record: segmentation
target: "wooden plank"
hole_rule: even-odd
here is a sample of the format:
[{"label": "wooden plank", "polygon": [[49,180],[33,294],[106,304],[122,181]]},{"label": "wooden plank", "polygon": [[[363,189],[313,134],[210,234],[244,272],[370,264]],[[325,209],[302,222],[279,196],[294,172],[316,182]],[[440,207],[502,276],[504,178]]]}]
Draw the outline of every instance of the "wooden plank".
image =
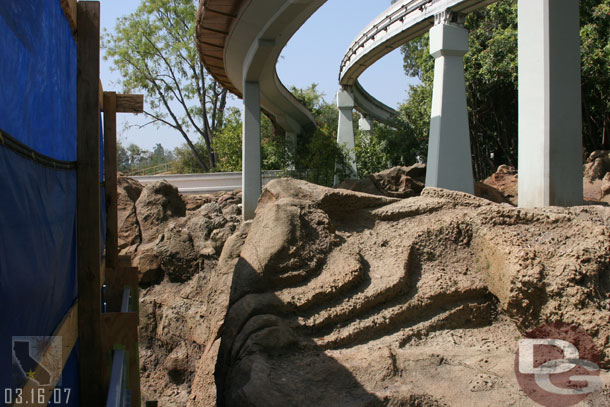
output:
[{"label": "wooden plank", "polygon": [[120,267],[131,267],[131,256],[127,255],[119,255],[118,258]]},{"label": "wooden plank", "polygon": [[121,113],[144,113],[144,99],[143,95],[127,94],[116,94],[116,112]]},{"label": "wooden plank", "polygon": [[59,0],[64,13],[68,21],[73,34],[75,34],[77,30],[77,0]]},{"label": "wooden plank", "polygon": [[[56,355],[53,355],[57,342],[51,342],[43,353],[41,362],[34,373],[34,377],[40,377],[42,373],[41,363],[48,369],[52,369],[53,379],[49,385],[41,386],[36,384],[32,381],[28,381],[23,388],[23,395],[36,395],[28,400],[28,406],[39,407],[46,407],[48,404],[61,373],[75,345],[78,335],[78,303],[75,303],[62,320],[56,329],[53,335],[57,341],[61,341],[61,362],[59,366],[55,363]],[[43,398],[43,402],[38,402],[39,395]]]},{"label": "wooden plank", "polygon": [[107,259],[103,258],[100,265],[100,289],[101,289],[103,285],[105,280],[106,270],[106,260]]},{"label": "wooden plank", "polygon": [[100,2],[78,2],[77,11],[78,26],[77,37],[77,208],[77,232],[78,288],[79,300],[78,327],[80,343],[80,387],[81,406],[100,407],[104,405],[106,397],[100,376],[103,368],[101,333],[100,222],[100,184],[99,107],[100,35]]},{"label": "wooden plank", "polygon": [[[110,366],[110,361],[112,357],[112,351],[115,347],[119,346],[127,350],[128,354],[128,386],[131,391],[131,406],[140,406],[140,387],[138,341],[138,312],[128,312],[120,313],[116,313],[106,313],[102,315],[102,341],[104,348],[104,355]],[[104,373],[104,379],[106,383],[110,381],[110,368]]]},{"label": "wooden plank", "polygon": [[105,189],[107,216],[106,247],[106,266],[110,269],[116,269],[118,266],[118,224],[117,201],[117,146],[116,123],[116,92],[104,92],[104,157]]},{"label": "wooden plank", "polygon": [[[133,267],[121,267],[117,269],[107,269],[106,276],[106,292],[105,296],[107,304],[107,311],[112,312],[120,312],[121,296],[124,288],[127,287],[131,288],[133,297],[136,298],[138,290],[138,269]],[[135,312],[138,307],[137,301],[134,301],[133,308]]]},{"label": "wooden plank", "polygon": [[102,80],[98,78],[99,84],[98,93],[99,107],[100,111],[104,111],[103,106],[104,108],[104,96],[103,85],[101,81]]}]

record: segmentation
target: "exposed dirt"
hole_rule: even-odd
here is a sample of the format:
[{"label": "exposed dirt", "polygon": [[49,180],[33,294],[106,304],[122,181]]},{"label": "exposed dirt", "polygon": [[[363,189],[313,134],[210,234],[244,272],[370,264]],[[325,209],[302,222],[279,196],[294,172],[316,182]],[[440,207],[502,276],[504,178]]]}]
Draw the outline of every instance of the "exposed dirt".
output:
[{"label": "exposed dirt", "polygon": [[119,177],[118,184],[119,208],[119,246],[121,253],[132,256],[132,263],[140,268],[140,356],[142,400],[158,400],[160,406],[183,406],[187,403],[195,370],[203,353],[211,330],[217,329],[209,315],[223,315],[225,304],[219,312],[215,307],[219,286],[230,287],[230,279],[223,284],[219,279],[218,259],[226,242],[241,226],[240,192],[234,192],[192,196],[179,194],[176,188],[165,182],[144,186],[129,178]]},{"label": "exposed dirt", "polygon": [[[217,359],[210,353],[206,365],[215,362],[216,369],[197,370],[189,405],[252,406],[442,406],[535,405],[519,389],[513,371],[516,341],[528,330],[544,322],[560,321],[581,324],[603,352],[603,366],[609,365],[610,311],[610,208],[592,206],[567,209],[522,210],[464,194],[437,189],[425,189],[420,197],[398,200],[314,186],[301,181],[283,179],[268,184],[238,258],[235,264],[228,310],[220,339],[216,339]],[[586,400],[589,405],[605,405],[609,389]],[[206,395],[218,392],[218,400],[210,400]]]},{"label": "exposed dirt", "polygon": [[[301,181],[281,178],[268,184],[260,200],[255,221],[239,224],[236,195],[188,199],[184,216],[168,216],[152,250],[145,243],[131,249],[141,259],[149,251],[155,254],[163,280],[142,280],[140,338],[143,400],[159,400],[159,406],[320,406],[535,406],[519,388],[513,370],[517,342],[525,332],[545,322],[579,323],[593,338],[602,355],[602,366],[610,368],[610,207],[598,206],[525,210],[456,192],[426,187],[419,196],[403,199],[321,187]],[[605,389],[584,401],[583,406],[609,406],[608,372],[603,372]],[[211,234],[230,223],[236,231],[212,246]],[[200,228],[222,215],[226,224]],[[173,199],[156,197],[157,207]]]}]

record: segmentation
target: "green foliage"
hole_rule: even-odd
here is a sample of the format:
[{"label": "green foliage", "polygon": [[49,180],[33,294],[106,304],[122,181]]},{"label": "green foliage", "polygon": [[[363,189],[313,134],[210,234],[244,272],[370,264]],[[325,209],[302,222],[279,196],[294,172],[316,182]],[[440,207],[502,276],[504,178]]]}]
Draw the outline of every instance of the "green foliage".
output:
[{"label": "green foliage", "polygon": [[301,89],[292,86],[290,89],[291,93],[306,107],[312,112],[317,124],[321,128],[325,127],[332,128],[337,128],[338,124],[338,108],[333,104],[327,103],[324,98],[326,94],[319,92],[317,88],[318,84],[314,83],[307,88]]},{"label": "green foliage", "polygon": [[583,109],[583,134],[585,148],[589,151],[600,149],[610,149],[610,0],[581,0],[581,43],[582,65]]},{"label": "green foliage", "polygon": [[274,125],[270,119],[263,115],[261,122],[261,145],[262,165],[264,170],[280,170],[287,167],[289,160],[287,149],[286,134],[282,129]]},{"label": "green foliage", "polygon": [[387,144],[386,140],[378,136],[378,132],[369,132],[357,131],[355,138],[355,150],[358,173],[360,178],[387,168],[390,160],[387,150]]},{"label": "green foliage", "polygon": [[303,90],[291,86],[290,92],[306,107],[311,111],[316,121],[318,128],[315,132],[302,134],[298,137],[295,157],[290,161],[294,162],[295,168],[292,174],[297,177],[317,184],[329,186],[333,185],[335,176],[342,180],[351,176],[351,168],[348,164],[348,151],[336,142],[336,133],[338,125],[338,110],[335,105],[327,102],[324,98],[324,94],[317,90],[318,84],[314,83]]},{"label": "green foliage", "polygon": [[397,165],[407,166],[413,164],[416,160],[416,156],[421,154],[421,143],[415,136],[413,129],[407,122],[399,118],[391,126],[378,123],[374,123],[372,131],[368,132],[360,131],[356,132],[355,147],[356,159],[359,177],[363,177]]},{"label": "green foliage", "polygon": [[[185,139],[201,169],[206,170],[215,166],[215,155],[212,147],[214,132],[222,127],[223,117],[226,101],[226,90],[206,76],[195,46],[195,22],[196,6],[194,0],[142,0],[135,12],[118,19],[114,33],[104,33],[103,45],[106,51],[105,58],[113,60],[114,68],[120,73],[123,92],[130,93],[138,91],[147,94],[145,113],[152,121],[148,124],[164,125],[174,129]],[[195,147],[192,137],[199,140],[206,146],[203,150]]]},{"label": "green foliage", "polygon": [[[201,167],[197,161],[194,154],[193,155],[192,150],[188,145],[184,144],[182,146],[176,147],[173,151],[176,161],[174,167],[174,172],[180,174],[199,173],[203,172],[202,171]],[[199,154],[204,154],[205,150],[205,146],[200,142],[198,142],[193,145]]]},{"label": "green foliage", "polygon": [[118,171],[125,173],[129,172],[131,169],[130,157],[128,152],[126,148],[122,144],[120,141],[117,141],[117,165]]},{"label": "green foliage", "polygon": [[303,179],[316,184],[329,186],[333,185],[335,176],[342,180],[350,177],[351,171],[348,165],[348,154],[344,147],[338,145],[336,141],[336,128],[331,128],[327,125],[322,128],[317,130],[311,134],[305,134],[299,137],[297,144],[294,175],[299,178]]},{"label": "green foliage", "polygon": [[119,171],[125,173],[132,173],[136,171],[150,168],[173,162],[175,159],[174,154],[170,151],[166,151],[161,144],[157,143],[152,152],[144,149],[132,143],[125,148],[120,141],[117,144],[117,166]]},{"label": "green foliage", "polygon": [[214,143],[214,149],[218,155],[217,166],[217,170],[222,171],[241,171],[242,155],[242,124],[240,115],[240,111],[236,108],[232,108],[226,116],[224,127],[220,131],[215,138]]},{"label": "green foliage", "polygon": [[408,93],[409,97],[406,103],[401,106],[399,110],[399,119],[401,123],[404,123],[403,127],[408,127],[412,136],[411,140],[416,144],[416,148],[421,155],[426,156],[430,125],[430,118],[432,94],[432,84],[426,82],[411,86]]},{"label": "green foliage", "polygon": [[[491,5],[469,14],[465,24],[469,32],[469,51],[465,57],[465,73],[471,142],[475,177],[481,179],[493,172],[499,164],[517,165],[517,123],[518,103],[517,72],[517,2],[513,0],[501,0]],[[609,148],[608,134],[610,127],[610,75],[609,71],[610,49],[609,18],[610,0],[581,0],[581,22],[584,144],[587,150]],[[428,34],[402,47],[406,75],[418,77],[422,83],[410,87],[408,100],[401,108],[401,119],[410,124],[417,139],[423,143],[428,137],[434,66],[434,61],[428,50]],[[493,161],[489,156],[492,152],[495,157]]]}]

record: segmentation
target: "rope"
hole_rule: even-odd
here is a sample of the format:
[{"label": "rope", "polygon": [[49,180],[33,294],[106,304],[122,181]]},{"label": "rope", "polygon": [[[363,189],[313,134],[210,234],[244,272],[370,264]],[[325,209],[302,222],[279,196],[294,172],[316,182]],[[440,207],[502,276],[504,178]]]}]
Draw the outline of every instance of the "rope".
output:
[{"label": "rope", "polygon": [[40,165],[51,168],[63,170],[72,170],[76,169],[76,161],[68,161],[58,160],[39,153],[9,135],[1,130],[0,131],[0,142],[3,146],[27,159],[31,160]]}]

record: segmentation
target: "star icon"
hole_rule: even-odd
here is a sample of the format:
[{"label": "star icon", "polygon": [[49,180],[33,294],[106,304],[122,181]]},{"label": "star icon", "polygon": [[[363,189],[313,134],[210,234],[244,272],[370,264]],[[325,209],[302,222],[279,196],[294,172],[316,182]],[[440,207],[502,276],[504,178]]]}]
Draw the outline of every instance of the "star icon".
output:
[{"label": "star icon", "polygon": [[30,369],[27,373],[28,378],[35,379],[35,375],[36,373]]}]

